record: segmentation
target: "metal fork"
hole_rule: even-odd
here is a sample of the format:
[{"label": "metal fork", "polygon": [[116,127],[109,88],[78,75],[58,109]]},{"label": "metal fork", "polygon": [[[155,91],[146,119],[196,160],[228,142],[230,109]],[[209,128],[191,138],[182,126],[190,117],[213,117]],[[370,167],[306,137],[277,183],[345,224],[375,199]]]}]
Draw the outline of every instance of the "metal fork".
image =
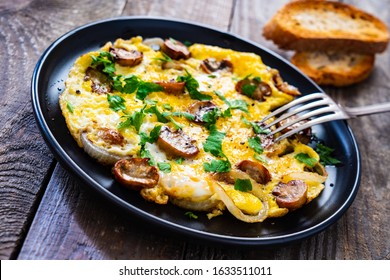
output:
[{"label": "metal fork", "polygon": [[[273,135],[299,122],[308,120],[308,121],[277,137],[274,141],[276,142],[295,134],[303,130],[318,124],[331,121],[354,118],[354,117],[379,113],[384,112],[390,112],[390,102],[358,107],[343,107],[339,105],[334,101],[325,93],[314,93],[299,98],[279,108],[268,115],[260,121],[260,124],[275,116],[282,114],[280,117],[265,125],[262,129],[268,129],[282,121],[293,116],[298,116],[272,131],[267,135]],[[311,109],[311,110],[300,115],[297,114],[305,111]]]}]

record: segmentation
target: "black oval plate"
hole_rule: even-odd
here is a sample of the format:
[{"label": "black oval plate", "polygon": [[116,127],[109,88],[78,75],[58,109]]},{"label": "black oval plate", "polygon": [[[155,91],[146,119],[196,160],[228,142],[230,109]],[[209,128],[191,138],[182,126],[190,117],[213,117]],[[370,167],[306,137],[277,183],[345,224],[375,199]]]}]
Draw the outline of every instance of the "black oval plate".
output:
[{"label": "black oval plate", "polygon": [[112,179],[110,170],[98,164],[84,153],[78,146],[68,131],[58,103],[58,97],[64,88],[64,82],[73,63],[80,55],[100,48],[104,43],[120,38],[126,39],[135,36],[173,38],[180,40],[219,46],[239,51],[252,52],[261,56],[265,64],[278,69],[285,80],[296,86],[305,94],[317,92],[322,90],[285,60],[276,54],[257,44],[227,33],[208,27],[192,23],[159,18],[131,17],[124,17],[95,22],[76,29],[64,35],[54,42],[44,53],[38,62],[32,77],[32,100],[34,113],[39,127],[44,137],[57,159],[85,182],[108,198],[133,214],[155,224],[182,234],[214,242],[244,245],[269,245],[282,244],[303,239],[318,233],[337,221],[351,204],[358,190],[360,178],[360,160],[358,148],[352,132],[344,121],[333,122],[314,127],[315,134],[329,146],[336,148],[337,157],[344,163],[336,168],[328,168],[329,174],[325,189],[317,199],[304,207],[282,218],[268,219],[264,223],[248,224],[238,221],[228,213],[209,220],[202,212],[197,220],[193,220],[184,215],[185,211],[171,205],[158,205],[144,201],[141,197],[121,187]]}]

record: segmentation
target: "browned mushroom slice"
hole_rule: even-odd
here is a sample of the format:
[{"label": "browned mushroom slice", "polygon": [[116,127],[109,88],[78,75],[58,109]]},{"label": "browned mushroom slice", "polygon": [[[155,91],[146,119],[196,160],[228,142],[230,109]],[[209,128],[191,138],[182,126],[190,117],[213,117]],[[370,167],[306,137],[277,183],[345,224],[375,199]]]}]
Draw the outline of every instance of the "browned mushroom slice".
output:
[{"label": "browned mushroom slice", "polygon": [[[299,132],[294,136],[297,137],[299,141],[305,144],[309,143],[311,139],[312,135],[312,131],[310,127]],[[281,131],[282,133],[286,133],[308,122],[308,120],[302,120],[290,126],[289,126]],[[290,122],[295,121],[293,120],[299,117],[295,115],[293,115],[281,121],[277,124],[277,128],[285,125],[289,123]]]},{"label": "browned mushroom slice", "polygon": [[158,138],[157,143],[160,148],[169,154],[174,155],[172,156],[182,157],[186,158],[194,156],[199,153],[199,150],[195,144],[195,140],[192,139],[183,132],[184,131],[178,130],[173,132],[166,126],[161,128],[159,137]]},{"label": "browned mushroom slice", "polygon": [[218,107],[212,102],[210,101],[198,101],[194,103],[188,108],[188,112],[193,115],[195,116],[194,121],[198,123],[203,123],[203,116],[207,113],[213,110]]},{"label": "browned mushroom slice", "polygon": [[276,197],[276,201],[279,207],[288,209],[293,210],[297,209],[301,207],[306,203],[307,199],[307,186],[305,182],[301,180],[291,180],[286,184],[281,182],[273,189],[272,194]]},{"label": "browned mushroom slice", "polygon": [[121,65],[124,66],[128,66],[130,67],[135,66],[141,63],[143,58],[143,53],[136,50],[127,50],[119,48],[112,48],[111,47],[110,52],[114,57],[116,62]]},{"label": "browned mushroom slice", "polygon": [[188,59],[191,55],[189,50],[188,49],[184,44],[179,41],[178,41],[171,38],[165,40],[164,43],[161,48],[163,52],[171,58],[177,60],[182,58],[184,59]]},{"label": "browned mushroom slice", "polygon": [[271,175],[267,168],[264,167],[261,163],[252,161],[250,160],[242,160],[237,166],[237,168],[246,173],[254,180],[258,183],[261,184],[267,184],[270,180],[271,182]]},{"label": "browned mushroom slice", "polygon": [[88,67],[85,74],[84,79],[84,81],[89,81],[89,79],[92,83],[91,87],[93,92],[100,94],[106,94],[112,91],[111,85],[111,81],[109,80],[108,76],[103,73],[100,71],[91,67]]},{"label": "browned mushroom slice", "polygon": [[264,98],[265,96],[269,96],[272,94],[272,90],[270,86],[266,83],[255,78],[253,79],[245,78],[247,79],[240,80],[236,85],[236,91],[251,98],[255,100],[262,101],[266,100]]},{"label": "browned mushroom slice", "polygon": [[113,173],[116,180],[122,185],[130,188],[134,190],[139,190],[143,188],[151,188],[157,185],[159,180],[159,176],[157,168],[148,164],[149,159],[145,158],[132,158],[127,160],[125,159],[120,160],[114,165],[113,169]]},{"label": "browned mushroom slice", "polygon": [[215,172],[217,173],[213,173],[211,176],[213,179],[221,182],[225,182],[225,183],[234,185],[235,181],[234,177],[232,176],[231,172]]},{"label": "browned mushroom slice", "polygon": [[174,80],[170,81],[164,81],[154,82],[159,85],[160,85],[163,89],[164,92],[172,94],[177,94],[184,93],[185,89],[185,82],[177,82]]},{"label": "browned mushroom slice", "polygon": [[201,66],[202,70],[207,73],[210,74],[219,70],[225,70],[229,72],[232,72],[233,70],[233,65],[229,60],[225,59],[218,61],[214,58],[210,58],[203,60],[203,61],[200,66]]},{"label": "browned mushroom slice", "polygon": [[111,145],[122,145],[124,142],[124,138],[121,133],[116,130],[107,128],[100,128],[98,131],[98,137],[104,141],[105,142]]},{"label": "browned mushroom slice", "polygon": [[271,69],[272,78],[275,86],[281,91],[285,93],[293,96],[297,96],[301,95],[301,94],[297,88],[291,85],[290,85],[286,82],[284,82],[280,75],[279,71],[275,69]]}]

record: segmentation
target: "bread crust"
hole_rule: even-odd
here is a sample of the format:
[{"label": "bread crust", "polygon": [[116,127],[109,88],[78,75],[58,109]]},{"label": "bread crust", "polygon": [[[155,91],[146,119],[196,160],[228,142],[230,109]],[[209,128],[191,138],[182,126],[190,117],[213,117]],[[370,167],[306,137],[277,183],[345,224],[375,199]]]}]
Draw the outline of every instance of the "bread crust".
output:
[{"label": "bread crust", "polygon": [[263,31],[264,37],[275,42],[280,48],[301,51],[339,51],[365,53],[373,54],[383,52],[387,47],[389,40],[389,32],[385,24],[377,18],[350,5],[338,2],[322,1],[305,1],[295,1],[287,4],[273,16],[273,18],[264,26]]},{"label": "bread crust", "polygon": [[361,82],[369,76],[374,66],[375,59],[375,55],[366,54],[331,52],[296,52],[291,59],[291,62],[312,79],[319,85],[333,86],[340,87],[347,86]]}]

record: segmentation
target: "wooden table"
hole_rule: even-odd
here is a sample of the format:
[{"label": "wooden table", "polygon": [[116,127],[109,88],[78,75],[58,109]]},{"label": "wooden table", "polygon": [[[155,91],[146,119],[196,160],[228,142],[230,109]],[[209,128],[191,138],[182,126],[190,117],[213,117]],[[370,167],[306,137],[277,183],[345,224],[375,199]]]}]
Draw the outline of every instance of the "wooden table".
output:
[{"label": "wooden table", "polygon": [[[185,0],[128,0],[100,1],[74,0],[54,1],[32,0],[2,0],[0,4],[0,90],[0,199],[0,259],[7,259],[390,259],[390,184],[389,180],[390,152],[390,125],[388,113],[379,115],[363,117],[349,121],[360,148],[362,160],[362,173],[361,186],[353,204],[340,220],[318,235],[292,245],[263,249],[244,249],[207,245],[191,240],[175,238],[128,216],[81,183],[57,163],[42,138],[33,117],[30,96],[30,86],[32,71],[40,55],[54,40],[67,31],[91,21],[118,16],[141,15],[163,16],[190,20],[210,25],[236,34],[264,45],[286,57],[291,54],[277,49],[273,44],[262,37],[262,26],[288,0]],[[369,79],[361,84],[342,89],[324,88],[327,92],[341,104],[355,106],[390,101],[390,49],[377,56],[375,69]],[[379,17],[390,26],[390,0],[345,0]]]}]

